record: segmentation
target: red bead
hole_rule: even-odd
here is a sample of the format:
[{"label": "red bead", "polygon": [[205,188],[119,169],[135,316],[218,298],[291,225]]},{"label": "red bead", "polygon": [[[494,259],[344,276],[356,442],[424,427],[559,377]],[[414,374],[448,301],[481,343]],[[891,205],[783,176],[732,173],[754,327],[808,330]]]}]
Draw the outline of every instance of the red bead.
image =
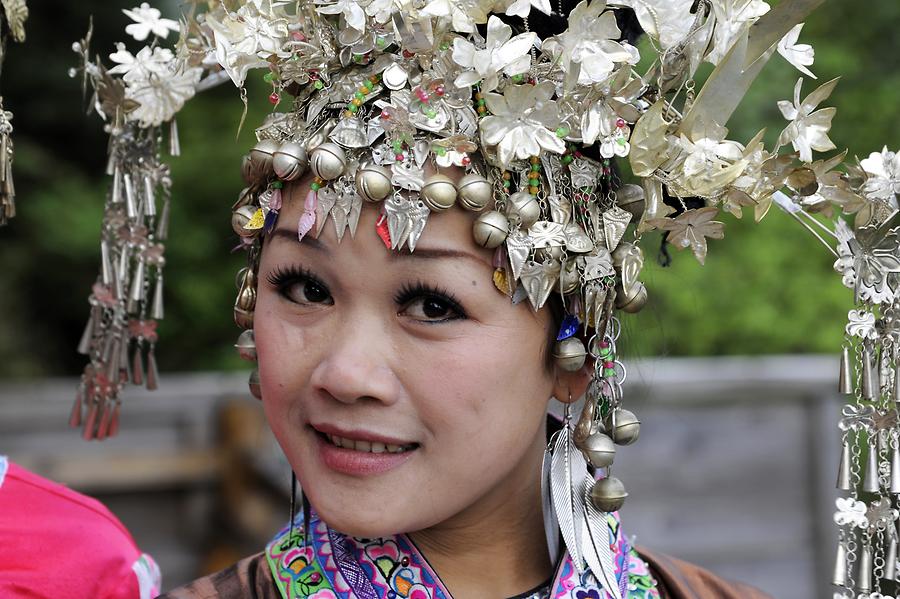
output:
[{"label": "red bead", "polygon": [[380,114],[380,118],[384,120],[389,120],[390,118],[390,113],[387,109],[383,109]]},{"label": "red bead", "polygon": [[421,102],[425,103],[428,102],[429,98],[428,94],[422,88],[418,88],[416,91],[417,96]]},{"label": "red bead", "polygon": [[395,155],[395,159],[402,162],[403,161],[405,157],[403,153],[398,153]]},{"label": "red bead", "polygon": [[626,123],[624,119],[622,118],[618,118],[616,122],[616,126],[619,128],[621,128],[625,127]]},{"label": "red bead", "polygon": [[607,361],[605,362],[604,363],[604,368],[613,368],[615,367],[615,363],[611,361]]},{"label": "red bead", "polygon": [[471,164],[471,160],[468,156],[464,156],[461,160],[461,162],[463,166],[467,166]]},{"label": "red bead", "polygon": [[271,93],[268,98],[271,104],[276,105],[278,104],[280,100],[280,95],[276,92]]},{"label": "red bead", "polygon": [[306,41],[306,38],[303,33],[299,32],[294,32],[290,35],[295,41],[302,42]]},{"label": "red bead", "polygon": [[442,85],[437,85],[434,91],[438,96],[443,96],[445,93],[445,87]]},{"label": "red bead", "polygon": [[402,52],[403,57],[408,59],[413,57],[415,54],[409,51],[404,49]]}]

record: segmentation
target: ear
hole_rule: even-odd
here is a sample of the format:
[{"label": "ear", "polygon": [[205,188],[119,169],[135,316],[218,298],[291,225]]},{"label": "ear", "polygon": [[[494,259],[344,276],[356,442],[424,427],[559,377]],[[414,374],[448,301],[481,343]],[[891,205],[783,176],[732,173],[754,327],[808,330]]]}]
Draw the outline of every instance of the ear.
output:
[{"label": "ear", "polygon": [[573,403],[579,400],[585,394],[594,371],[594,362],[592,358],[588,356],[583,366],[576,371],[567,371],[555,366],[555,377],[553,391],[553,396],[563,403]]}]

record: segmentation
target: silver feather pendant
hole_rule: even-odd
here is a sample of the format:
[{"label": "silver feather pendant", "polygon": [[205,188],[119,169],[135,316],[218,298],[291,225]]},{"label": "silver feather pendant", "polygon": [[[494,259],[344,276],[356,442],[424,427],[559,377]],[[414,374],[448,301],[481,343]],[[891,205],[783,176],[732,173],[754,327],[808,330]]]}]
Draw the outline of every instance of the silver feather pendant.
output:
[{"label": "silver feather pendant", "polygon": [[560,535],[557,517],[553,508],[551,493],[551,470],[552,454],[549,446],[546,447],[543,455],[541,485],[542,508],[546,539],[551,564],[555,565],[559,562],[561,548],[560,543]]},{"label": "silver feather pendant", "polygon": [[582,488],[584,479],[588,476],[586,460],[574,445],[571,431],[567,422],[558,435],[553,450],[551,461],[551,496],[553,509],[556,515],[563,540],[579,574],[584,571],[584,560],[582,554],[582,531],[584,519],[584,505]]},{"label": "silver feather pendant", "polygon": [[615,599],[623,599],[615,575],[614,558],[609,539],[609,528],[605,513],[598,510],[594,507],[590,497],[591,489],[594,483],[594,478],[588,475],[581,486],[583,490],[581,497],[584,507],[583,555],[592,573],[608,593]]}]

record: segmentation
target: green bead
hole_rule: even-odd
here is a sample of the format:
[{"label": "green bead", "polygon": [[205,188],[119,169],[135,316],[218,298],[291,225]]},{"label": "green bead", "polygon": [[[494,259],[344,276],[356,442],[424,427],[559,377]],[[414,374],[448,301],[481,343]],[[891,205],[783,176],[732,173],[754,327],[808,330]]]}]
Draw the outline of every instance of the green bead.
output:
[{"label": "green bead", "polygon": [[447,150],[443,147],[438,146],[435,150],[435,153],[440,156],[442,156],[446,155]]},{"label": "green bead", "polygon": [[439,47],[441,49],[439,50],[446,51],[448,48],[449,50],[449,44],[445,42],[443,43],[441,43]]},{"label": "green bead", "polygon": [[393,149],[395,153],[399,153],[402,149],[402,143],[399,141],[394,141],[392,145],[392,149]]},{"label": "green bead", "polygon": [[568,128],[564,127],[559,127],[556,131],[556,135],[561,138],[562,138],[568,135],[570,131]]},{"label": "green bead", "polygon": [[626,142],[625,138],[621,138],[621,137],[617,139],[617,144],[621,146],[624,146]]},{"label": "green bead", "polygon": [[477,101],[477,105],[480,106],[485,106],[485,102],[486,103],[484,99],[480,99]]},{"label": "green bead", "polygon": [[359,91],[358,91],[354,93],[354,97],[357,99],[361,100],[365,99],[365,94]]},{"label": "green bead", "polygon": [[271,187],[275,189],[282,189],[283,187],[283,182],[279,180],[277,180],[271,183]]},{"label": "green bead", "polygon": [[508,188],[511,186],[511,182],[508,180],[504,180],[503,182],[503,186],[504,188]]},{"label": "green bead", "polygon": [[315,89],[319,89],[319,90],[323,89],[324,85],[322,81],[318,80],[317,79],[314,83],[314,85]]},{"label": "green bead", "polygon": [[386,46],[386,40],[383,38],[380,37],[376,38],[376,45],[378,48],[382,48]]},{"label": "green bead", "polygon": [[569,155],[565,155],[564,157],[563,155],[562,162],[564,164],[568,164],[572,162],[573,161],[573,157]]},{"label": "green bead", "polygon": [[321,185],[317,183],[313,182],[312,184],[311,182],[310,189],[313,191],[318,191],[321,187]]},{"label": "green bead", "polygon": [[437,116],[437,112],[433,109],[429,108],[429,109],[425,111],[426,116],[431,119],[435,118]]},{"label": "green bead", "polygon": [[612,377],[616,375],[616,372],[614,368],[604,368],[603,371],[603,375],[606,377]]},{"label": "green bead", "polygon": [[357,113],[358,109],[358,107],[354,105],[350,104],[347,108],[351,113]]},{"label": "green bead", "polygon": [[516,83],[520,83],[524,78],[524,76],[520,74],[518,74],[512,76],[512,81]]},{"label": "green bead", "polygon": [[273,72],[269,71],[263,76],[263,80],[268,83],[269,83],[273,82],[275,78],[275,74]]},{"label": "green bead", "polygon": [[528,181],[530,186],[539,186],[540,182],[538,179],[529,179]]},{"label": "green bead", "polygon": [[541,166],[538,162],[538,164],[532,164],[531,167],[531,171],[535,172],[539,172],[541,170]]}]

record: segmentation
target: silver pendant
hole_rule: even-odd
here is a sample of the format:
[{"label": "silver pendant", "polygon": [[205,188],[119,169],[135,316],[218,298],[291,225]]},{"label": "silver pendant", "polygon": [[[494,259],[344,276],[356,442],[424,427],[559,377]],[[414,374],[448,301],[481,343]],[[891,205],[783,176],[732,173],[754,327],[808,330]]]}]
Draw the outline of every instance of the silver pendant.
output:
[{"label": "silver pendant", "polygon": [[425,226],[430,212],[423,202],[394,196],[385,202],[384,207],[388,222],[388,228],[392,244],[392,249],[402,249],[404,245],[408,245],[410,251],[414,251],[417,242]]},{"label": "silver pendant", "polygon": [[872,493],[879,493],[878,454],[876,445],[870,442],[868,450],[867,464],[863,484],[863,490]]},{"label": "silver pendant", "polygon": [[557,437],[553,448],[551,462],[551,496],[553,507],[557,517],[561,534],[577,571],[580,575],[584,570],[584,560],[582,556],[582,529],[585,517],[584,512],[583,489],[585,477],[589,477],[585,460],[581,453],[575,448],[567,421]]},{"label": "silver pendant", "polygon": [[507,252],[514,280],[518,280],[532,248],[532,240],[530,236],[518,229],[507,236],[506,240],[507,246]]},{"label": "silver pendant", "polygon": [[614,207],[602,213],[603,228],[606,247],[611,252],[616,249],[625,233],[626,229],[633,216],[627,211],[615,205]]},{"label": "silver pendant", "polygon": [[841,540],[838,544],[835,561],[832,582],[836,586],[845,588],[848,583],[847,560],[847,552],[845,543]]},{"label": "silver pendant", "polygon": [[842,446],[840,462],[836,487],[837,489],[845,491],[850,491],[852,487],[851,478],[851,454],[849,441],[845,440]]},{"label": "silver pendant", "polygon": [[316,208],[316,237],[319,237],[332,210],[337,201],[338,195],[330,184],[320,189],[317,193],[318,202]]},{"label": "silver pendant", "polygon": [[851,395],[853,392],[852,381],[853,377],[849,354],[849,348],[845,346],[842,350],[840,366],[839,381],[839,393],[847,395]]},{"label": "silver pendant", "polygon": [[857,581],[857,590],[861,593],[869,593],[872,589],[871,585],[872,575],[872,551],[869,542],[863,542],[859,559],[859,567]]},{"label": "silver pendant", "polygon": [[543,307],[559,276],[560,264],[553,262],[537,263],[533,261],[529,261],[523,266],[520,277],[521,285],[524,289],[534,309],[537,310]]}]

